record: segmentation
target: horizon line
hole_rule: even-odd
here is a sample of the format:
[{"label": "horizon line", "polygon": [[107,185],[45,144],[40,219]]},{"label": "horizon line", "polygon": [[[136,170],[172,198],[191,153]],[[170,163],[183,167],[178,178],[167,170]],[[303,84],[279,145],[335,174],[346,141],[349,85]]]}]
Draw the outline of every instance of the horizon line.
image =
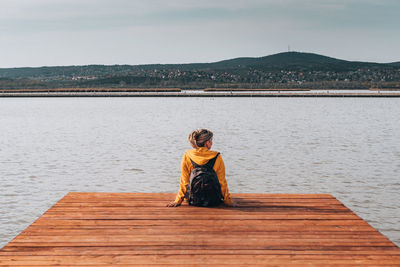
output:
[{"label": "horizon line", "polygon": [[329,56],[312,52],[292,51],[285,51],[263,56],[255,56],[251,57],[245,56],[224,59],[216,61],[204,62],[193,62],[171,63],[153,63],[131,64],[126,63],[114,64],[109,64],[93,63],[81,65],[52,65],[30,66],[4,67],[0,67],[0,69],[12,69],[35,68],[45,68],[68,67],[75,67],[98,66],[141,66],[162,65],[179,65],[202,64],[211,64],[226,61],[238,59],[247,58],[255,59],[282,54],[296,53],[309,54],[332,58],[334,59],[347,61],[350,62],[371,63],[378,64],[387,64],[400,63],[400,60],[396,61],[388,62],[366,61],[358,60],[350,60],[339,58]]}]

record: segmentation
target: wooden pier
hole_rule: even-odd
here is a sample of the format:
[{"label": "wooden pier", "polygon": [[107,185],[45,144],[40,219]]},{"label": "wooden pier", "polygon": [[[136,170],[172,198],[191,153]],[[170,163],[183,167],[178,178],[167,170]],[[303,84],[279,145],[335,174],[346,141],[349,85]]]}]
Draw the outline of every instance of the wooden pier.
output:
[{"label": "wooden pier", "polygon": [[57,92],[24,92],[20,93],[16,92],[10,93],[0,93],[0,98],[31,97],[40,97],[38,98],[47,97],[193,97],[224,98],[228,97],[251,98],[290,97],[319,97],[317,98],[336,97],[342,98],[349,97],[355,98],[353,97],[396,98],[400,97],[400,93],[396,92],[367,92],[365,93],[359,92],[289,92],[282,90],[278,92],[256,92],[252,93],[246,92],[214,92],[212,91],[200,92],[134,92],[115,91],[103,92],[92,91],[82,92],[67,91],[65,92],[61,91]]},{"label": "wooden pier", "polygon": [[69,193],[0,251],[0,266],[46,266],[50,265],[67,266],[111,266],[115,265],[130,266],[164,265],[195,265],[238,266],[242,265],[289,266],[400,266],[400,248],[393,243],[329,194],[231,194],[239,206],[235,207],[199,208],[185,205],[175,208],[166,208],[165,204],[174,199],[175,194],[127,193]]}]

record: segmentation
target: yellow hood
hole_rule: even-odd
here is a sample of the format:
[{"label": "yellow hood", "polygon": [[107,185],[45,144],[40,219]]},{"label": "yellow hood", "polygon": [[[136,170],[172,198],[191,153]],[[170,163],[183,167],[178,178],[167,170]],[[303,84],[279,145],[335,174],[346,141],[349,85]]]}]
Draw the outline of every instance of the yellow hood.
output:
[{"label": "yellow hood", "polygon": [[191,159],[196,163],[200,165],[203,165],[216,156],[218,152],[209,150],[209,149],[205,147],[201,147],[196,149],[186,151],[187,156]]}]

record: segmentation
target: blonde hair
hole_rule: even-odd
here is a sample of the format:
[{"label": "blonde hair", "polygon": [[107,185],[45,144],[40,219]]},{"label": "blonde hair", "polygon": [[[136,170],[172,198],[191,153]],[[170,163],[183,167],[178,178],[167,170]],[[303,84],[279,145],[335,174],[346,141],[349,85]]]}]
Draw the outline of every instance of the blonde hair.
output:
[{"label": "blonde hair", "polygon": [[206,142],[211,140],[213,138],[213,134],[210,130],[206,129],[198,129],[189,134],[189,135],[188,139],[192,147],[195,148],[204,147]]}]

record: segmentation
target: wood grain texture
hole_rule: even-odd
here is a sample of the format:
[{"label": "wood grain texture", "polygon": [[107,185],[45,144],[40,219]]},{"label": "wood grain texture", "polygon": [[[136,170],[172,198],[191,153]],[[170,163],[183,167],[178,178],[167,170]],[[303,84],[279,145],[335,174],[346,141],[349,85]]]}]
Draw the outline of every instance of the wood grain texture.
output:
[{"label": "wood grain texture", "polygon": [[400,266],[400,249],[393,243],[329,194],[231,194],[238,207],[196,208],[185,204],[176,208],[165,208],[166,203],[174,199],[175,195],[167,193],[69,193],[12,241],[0,250],[0,266],[110,266],[114,265],[127,266],[167,265],[194,266],[214,265],[219,266],[369,266]]}]

